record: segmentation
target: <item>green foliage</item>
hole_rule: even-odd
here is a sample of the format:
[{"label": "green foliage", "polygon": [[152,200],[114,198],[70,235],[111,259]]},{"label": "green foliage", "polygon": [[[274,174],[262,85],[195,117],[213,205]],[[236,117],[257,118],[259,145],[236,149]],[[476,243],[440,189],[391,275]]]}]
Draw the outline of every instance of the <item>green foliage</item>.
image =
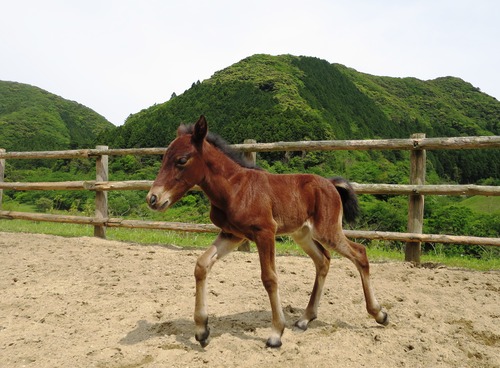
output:
[{"label": "green foliage", "polygon": [[48,198],[44,197],[39,197],[41,198],[37,199],[35,203],[37,211],[40,212],[47,212],[52,209],[54,204],[52,200]]},{"label": "green foliage", "polygon": [[362,195],[359,197],[360,205],[362,210],[360,224],[362,228],[379,231],[388,231],[405,232],[407,225],[407,205],[408,201],[407,198],[399,196],[386,198],[367,195]]},{"label": "green foliage", "polygon": [[36,87],[20,83],[0,81],[0,146],[10,151],[23,151],[54,150],[92,147],[96,142],[97,137],[105,131],[113,129],[114,126],[103,117],[90,109],[73,101],[69,101]]},{"label": "green foliage", "polygon": [[[442,234],[463,235],[485,237],[498,237],[500,233],[500,216],[497,214],[482,214],[476,213],[466,206],[460,203],[444,206],[437,206],[426,213],[424,232]],[[480,258],[486,255],[489,257],[500,257],[500,249],[492,249],[479,246],[461,245],[447,245],[436,248],[436,245],[425,245],[424,249],[428,251],[436,251],[437,248],[441,254],[454,255],[459,254],[463,256],[467,256]]]},{"label": "green foliage", "polygon": [[373,138],[378,136],[388,138],[393,137],[396,132],[390,129],[390,122],[381,109],[369,98],[359,90],[353,81],[340,71],[339,67],[316,58],[301,57],[292,59],[292,63],[298,67],[303,73],[303,83],[300,87],[301,94],[307,102],[321,118],[321,120],[328,123],[332,128],[336,139],[357,139],[369,137]]}]

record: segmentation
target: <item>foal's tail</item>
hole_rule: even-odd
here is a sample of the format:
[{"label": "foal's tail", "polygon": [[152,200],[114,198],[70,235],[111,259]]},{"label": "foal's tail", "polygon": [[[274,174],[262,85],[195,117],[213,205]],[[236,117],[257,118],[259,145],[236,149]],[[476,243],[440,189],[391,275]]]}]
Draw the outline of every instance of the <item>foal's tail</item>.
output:
[{"label": "foal's tail", "polygon": [[358,215],[359,213],[359,207],[357,197],[355,192],[352,186],[348,181],[343,178],[339,177],[330,178],[330,180],[335,186],[339,193],[340,194],[343,206],[343,213],[345,220],[349,223],[353,223]]}]

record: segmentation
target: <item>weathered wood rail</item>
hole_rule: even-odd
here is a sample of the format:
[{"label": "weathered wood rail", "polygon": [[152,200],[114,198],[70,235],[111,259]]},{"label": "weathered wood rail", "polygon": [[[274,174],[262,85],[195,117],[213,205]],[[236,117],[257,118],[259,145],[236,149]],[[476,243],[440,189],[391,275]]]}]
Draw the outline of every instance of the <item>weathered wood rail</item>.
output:
[{"label": "weathered wood rail", "polygon": [[[414,185],[410,184],[406,185],[402,184],[362,184],[353,182],[351,183],[358,194],[373,194],[406,195],[416,194],[427,195],[441,195],[464,196],[482,195],[487,196],[496,196],[500,195],[500,187],[496,186],[466,185]],[[24,191],[31,190],[79,190],[102,191],[137,190],[149,190],[153,182],[152,180],[109,181],[90,181],[41,182],[34,183],[20,182],[0,182],[0,189]],[[195,187],[194,190],[200,190]]]},{"label": "weathered wood rail", "polygon": [[[94,236],[105,237],[105,228],[110,227],[141,228],[196,232],[218,232],[217,228],[210,224],[192,224],[169,222],[130,220],[108,217],[106,192],[114,190],[149,190],[152,180],[108,181],[107,162],[109,156],[134,155],[162,155],[166,148],[109,149],[105,146],[99,146],[93,149],[33,152],[6,152],[0,148],[0,210],[1,208],[3,190],[88,190],[96,192],[96,212],[94,217],[56,215],[10,211],[0,211],[0,219],[16,219],[83,224],[94,226]],[[436,138],[427,138],[423,135],[414,135],[408,139],[350,140],[257,143],[253,141],[232,145],[234,149],[244,152],[248,158],[255,159],[255,152],[290,151],[378,150],[411,150],[410,184],[366,184],[352,183],[357,193],[374,194],[405,195],[409,197],[408,233],[346,230],[348,237],[358,238],[402,241],[407,242],[405,260],[420,263],[420,242],[432,242],[500,246],[500,238],[494,238],[431,234],[422,234],[424,195],[475,195],[496,196],[500,195],[500,187],[494,186],[462,185],[425,185],[425,151],[431,150],[500,149],[500,136]],[[76,158],[96,158],[96,180],[28,183],[24,182],[4,182],[5,159],[73,159]]]},{"label": "weathered wood rail", "polygon": [[[280,142],[266,143],[247,143],[230,145],[233,149],[243,152],[302,151],[372,150],[454,150],[500,148],[500,136],[481,136],[477,137],[459,137],[392,139],[364,140],[339,140],[317,141]],[[104,153],[102,149],[88,149],[53,151],[7,152],[0,152],[0,159],[56,159],[89,158],[100,156]],[[131,148],[127,149],[105,149],[105,154],[109,156],[138,155],[162,155],[166,148]]]}]

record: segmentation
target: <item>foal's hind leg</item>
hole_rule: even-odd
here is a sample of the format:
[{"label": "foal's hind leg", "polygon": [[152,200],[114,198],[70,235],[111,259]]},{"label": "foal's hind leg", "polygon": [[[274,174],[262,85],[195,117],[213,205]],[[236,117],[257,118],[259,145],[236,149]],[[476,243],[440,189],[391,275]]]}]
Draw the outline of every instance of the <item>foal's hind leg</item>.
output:
[{"label": "foal's hind leg", "polygon": [[316,268],[316,276],[309,302],[304,312],[300,318],[295,324],[295,326],[302,330],[306,330],[308,326],[309,322],[317,318],[317,312],[325,280],[329,270],[330,262],[330,253],[324,249],[321,244],[312,239],[311,232],[308,227],[304,227],[292,235],[295,242],[310,256],[314,263]]},{"label": "foal's hind leg", "polygon": [[366,253],[365,247],[342,236],[340,240],[334,249],[340,254],[351,260],[357,268],[360,274],[368,313],[374,317],[377,323],[387,326],[389,321],[387,313],[383,311],[375,296],[370,280],[369,273],[369,262]]},{"label": "foal's hind leg", "polygon": [[220,233],[210,248],[208,248],[206,252],[198,258],[195,269],[196,289],[195,306],[194,317],[196,328],[195,338],[203,348],[208,344],[208,339],[210,331],[208,327],[208,317],[206,301],[207,301],[207,293],[206,278],[216,260],[221,258],[236,248],[243,240],[230,234]]}]

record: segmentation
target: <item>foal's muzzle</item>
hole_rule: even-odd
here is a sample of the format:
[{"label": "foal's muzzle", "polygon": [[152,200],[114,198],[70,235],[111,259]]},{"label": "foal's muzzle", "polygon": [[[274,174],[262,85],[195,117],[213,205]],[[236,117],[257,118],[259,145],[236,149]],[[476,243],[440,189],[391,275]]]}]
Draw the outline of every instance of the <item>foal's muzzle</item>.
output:
[{"label": "foal's muzzle", "polygon": [[153,208],[156,206],[158,200],[157,196],[153,194],[154,195],[151,195],[148,199],[149,206]]},{"label": "foal's muzzle", "polygon": [[159,195],[149,192],[146,198],[146,201],[151,209],[159,211],[162,211],[169,207],[171,203],[170,198],[167,196],[163,195]]}]

